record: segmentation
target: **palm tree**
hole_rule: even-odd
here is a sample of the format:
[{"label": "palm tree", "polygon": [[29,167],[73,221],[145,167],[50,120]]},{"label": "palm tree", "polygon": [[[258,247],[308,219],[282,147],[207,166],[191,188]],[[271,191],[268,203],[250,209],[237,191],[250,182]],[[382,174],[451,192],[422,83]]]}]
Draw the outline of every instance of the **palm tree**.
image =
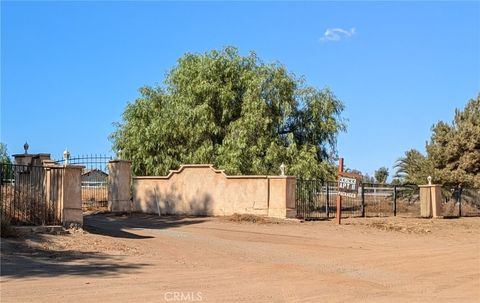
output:
[{"label": "palm tree", "polygon": [[[427,182],[427,177],[433,173],[433,168],[429,160],[425,156],[415,149],[408,150],[410,151],[405,152],[405,156],[398,159],[395,164],[396,172],[394,178],[400,179],[403,184],[417,184],[415,185],[424,184]],[[434,179],[435,180],[434,176],[432,176]]]}]

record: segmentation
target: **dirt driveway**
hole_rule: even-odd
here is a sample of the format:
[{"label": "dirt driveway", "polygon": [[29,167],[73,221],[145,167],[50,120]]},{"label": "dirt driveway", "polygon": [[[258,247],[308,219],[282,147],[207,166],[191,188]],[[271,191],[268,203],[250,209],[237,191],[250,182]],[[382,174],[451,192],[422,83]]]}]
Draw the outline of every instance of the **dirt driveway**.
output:
[{"label": "dirt driveway", "polygon": [[388,218],[346,219],[343,226],[336,226],[333,221],[311,222],[286,221],[250,222],[233,222],[227,218],[181,218],[134,215],[130,217],[109,215],[93,215],[85,218],[85,232],[74,232],[68,235],[39,235],[16,239],[2,239],[1,272],[1,302],[239,302],[480,302],[480,218],[465,218],[453,220],[433,220]]}]

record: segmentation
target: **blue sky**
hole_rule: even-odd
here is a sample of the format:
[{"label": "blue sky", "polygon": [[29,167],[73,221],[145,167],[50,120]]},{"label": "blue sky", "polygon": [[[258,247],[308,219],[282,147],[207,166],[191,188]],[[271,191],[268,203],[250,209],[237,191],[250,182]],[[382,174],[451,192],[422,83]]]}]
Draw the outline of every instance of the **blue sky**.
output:
[{"label": "blue sky", "polygon": [[480,2],[227,2],[184,3],[162,2],[1,2],[1,141],[8,145],[10,153],[21,153],[26,139],[30,145],[30,152],[49,152],[58,158],[67,146],[73,155],[111,152],[111,145],[107,137],[113,130],[112,122],[119,121],[125,105],[138,97],[138,87],[160,83],[167,72],[185,52],[203,52],[229,45],[237,46],[244,55],[252,49],[266,62],[279,61],[298,76],[304,75],[308,84],[321,88],[327,86],[347,105],[343,117],[348,118],[348,132],[340,135],[337,147],[347,166],[371,174],[380,166],[392,167],[397,158],[410,148],[424,149],[425,142],[429,139],[431,126],[439,120],[451,121],[455,108],[463,108],[468,100],[480,93]]}]

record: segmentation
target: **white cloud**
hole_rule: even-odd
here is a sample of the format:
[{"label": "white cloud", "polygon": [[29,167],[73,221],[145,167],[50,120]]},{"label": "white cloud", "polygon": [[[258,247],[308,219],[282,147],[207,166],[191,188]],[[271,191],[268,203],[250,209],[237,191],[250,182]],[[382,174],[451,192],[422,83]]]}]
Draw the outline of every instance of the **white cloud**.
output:
[{"label": "white cloud", "polygon": [[339,41],[345,38],[348,38],[352,36],[356,33],[356,28],[352,27],[354,28],[352,28],[348,30],[340,28],[327,28],[327,29],[324,34],[320,39],[320,41],[324,42],[331,41]]}]

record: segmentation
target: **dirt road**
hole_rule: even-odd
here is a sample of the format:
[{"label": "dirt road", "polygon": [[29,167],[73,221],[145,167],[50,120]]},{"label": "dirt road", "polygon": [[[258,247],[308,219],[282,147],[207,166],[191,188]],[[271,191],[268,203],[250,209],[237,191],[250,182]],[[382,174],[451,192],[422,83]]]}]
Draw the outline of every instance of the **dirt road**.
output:
[{"label": "dirt road", "polygon": [[232,222],[225,218],[163,218],[141,215],[132,216],[94,215],[85,218],[85,232],[74,232],[69,235],[40,235],[19,239],[2,239],[2,253],[1,302],[133,302],[465,302],[480,302],[480,218],[465,218],[453,220],[442,220],[357,218],[344,220],[344,225],[336,226],[333,221],[313,222],[284,221],[280,222]]}]

